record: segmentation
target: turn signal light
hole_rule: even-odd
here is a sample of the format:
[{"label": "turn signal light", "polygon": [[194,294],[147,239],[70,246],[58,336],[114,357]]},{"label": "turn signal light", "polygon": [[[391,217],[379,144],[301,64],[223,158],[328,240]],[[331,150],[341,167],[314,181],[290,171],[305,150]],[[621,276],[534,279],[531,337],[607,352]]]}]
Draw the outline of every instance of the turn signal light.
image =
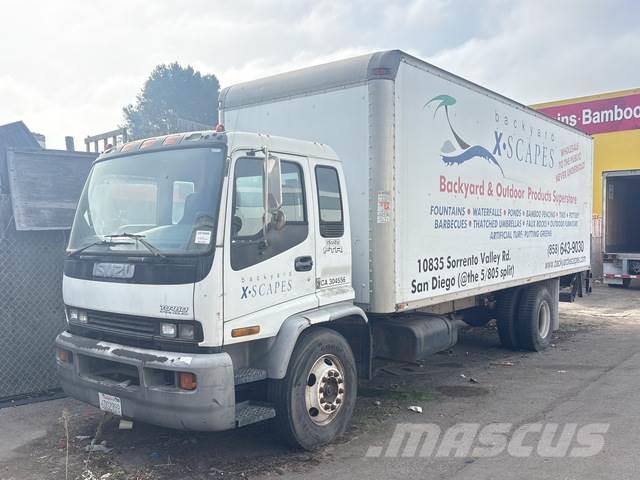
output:
[{"label": "turn signal light", "polygon": [[231,332],[231,335],[233,338],[245,336],[258,334],[260,331],[260,326],[258,325],[254,325],[256,326],[252,326],[246,327],[233,329]]},{"label": "turn signal light", "polygon": [[174,145],[178,143],[182,137],[182,133],[177,135],[170,135],[166,137],[163,141],[163,145]]},{"label": "turn signal light", "polygon": [[122,147],[121,152],[125,152],[137,150],[141,143],[141,141],[137,141],[133,142],[127,143]]},{"label": "turn signal light", "polygon": [[154,147],[161,143],[161,139],[156,138],[152,138],[150,139],[144,140],[140,146],[140,150],[141,150]]},{"label": "turn signal light", "polygon": [[197,388],[197,380],[195,374],[187,372],[179,372],[178,376],[179,378],[179,388],[185,390],[193,391]]},{"label": "turn signal light", "polygon": [[378,76],[389,75],[391,72],[389,68],[381,67],[377,67],[372,69],[372,74]]},{"label": "turn signal light", "polygon": [[59,362],[64,363],[71,363],[72,359],[72,354],[70,351],[58,348],[56,351],[56,355]]}]

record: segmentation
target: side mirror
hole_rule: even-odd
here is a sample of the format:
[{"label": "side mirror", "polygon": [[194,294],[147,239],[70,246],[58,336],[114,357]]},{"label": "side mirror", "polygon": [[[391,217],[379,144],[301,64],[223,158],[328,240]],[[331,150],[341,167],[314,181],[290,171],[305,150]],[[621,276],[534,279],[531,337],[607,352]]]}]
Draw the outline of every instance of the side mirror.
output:
[{"label": "side mirror", "polygon": [[266,209],[270,212],[277,210],[282,206],[281,172],[281,166],[279,157],[272,155],[267,151],[265,158],[265,186],[264,190],[266,195],[265,202]]},{"label": "side mirror", "polygon": [[281,230],[287,222],[284,213],[281,209],[283,201],[282,194],[281,166],[279,157],[270,154],[267,148],[265,148],[264,177],[264,197],[265,213],[263,217],[263,235],[265,246],[267,241],[266,236],[269,225],[276,230]]}]

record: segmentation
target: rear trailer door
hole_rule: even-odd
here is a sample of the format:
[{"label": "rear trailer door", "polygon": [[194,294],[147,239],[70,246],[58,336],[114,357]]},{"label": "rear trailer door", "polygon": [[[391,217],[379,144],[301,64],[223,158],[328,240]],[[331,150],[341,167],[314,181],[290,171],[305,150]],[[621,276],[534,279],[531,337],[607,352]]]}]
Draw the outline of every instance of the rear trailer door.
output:
[{"label": "rear trailer door", "polygon": [[517,104],[456,77],[402,61],[395,82],[395,188],[394,192],[396,280],[396,309],[425,305],[507,287],[589,268],[592,191],[592,143],[590,138]]},{"label": "rear trailer door", "polygon": [[637,209],[640,204],[640,170],[632,171],[606,172],[603,175],[604,183],[604,209],[605,231],[605,244],[604,251],[608,253],[629,254],[640,254],[640,223],[638,217]]}]

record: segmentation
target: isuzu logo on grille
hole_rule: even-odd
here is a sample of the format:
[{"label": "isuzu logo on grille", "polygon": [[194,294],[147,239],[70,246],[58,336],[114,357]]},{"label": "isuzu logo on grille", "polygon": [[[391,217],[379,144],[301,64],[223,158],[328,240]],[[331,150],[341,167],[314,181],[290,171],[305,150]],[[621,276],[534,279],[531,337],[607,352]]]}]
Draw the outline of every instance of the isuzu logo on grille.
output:
[{"label": "isuzu logo on grille", "polygon": [[110,278],[129,279],[133,278],[135,271],[135,264],[113,263],[94,263],[93,270],[93,277]]},{"label": "isuzu logo on grille", "polygon": [[189,307],[185,306],[171,305],[166,305],[162,304],[160,307],[160,313],[166,314],[185,315],[189,315]]}]

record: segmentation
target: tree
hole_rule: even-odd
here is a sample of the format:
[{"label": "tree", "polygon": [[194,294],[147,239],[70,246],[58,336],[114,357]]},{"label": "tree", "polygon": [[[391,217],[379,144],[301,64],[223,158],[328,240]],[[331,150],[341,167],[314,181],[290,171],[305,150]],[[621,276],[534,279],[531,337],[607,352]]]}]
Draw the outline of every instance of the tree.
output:
[{"label": "tree", "polygon": [[155,67],[137,97],[135,105],[130,104],[122,109],[131,139],[142,138],[189,130],[201,129],[216,126],[218,117],[218,106],[219,82],[214,74],[203,75],[190,66],[184,67],[175,62],[170,64],[162,64]]}]

